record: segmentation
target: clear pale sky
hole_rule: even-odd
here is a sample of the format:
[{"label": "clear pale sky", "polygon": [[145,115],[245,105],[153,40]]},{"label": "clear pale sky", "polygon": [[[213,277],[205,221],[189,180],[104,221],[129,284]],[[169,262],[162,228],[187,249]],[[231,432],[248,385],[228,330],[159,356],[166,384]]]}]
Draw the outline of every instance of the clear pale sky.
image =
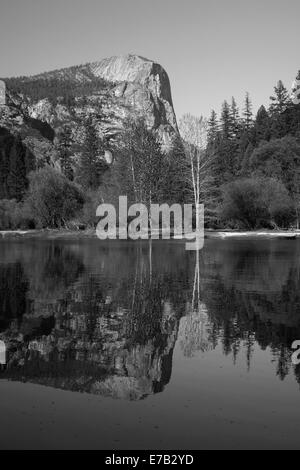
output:
[{"label": "clear pale sky", "polygon": [[247,90],[251,96],[256,109],[261,103],[267,105],[275,83],[281,78],[289,89],[300,66],[300,0],[119,0],[0,0],[0,73],[2,77],[33,74],[57,68],[94,61],[113,55],[135,53],[159,62],[166,70],[170,78],[175,109],[178,118],[185,112],[207,116],[213,107],[219,112],[222,101],[234,95],[240,105]]}]

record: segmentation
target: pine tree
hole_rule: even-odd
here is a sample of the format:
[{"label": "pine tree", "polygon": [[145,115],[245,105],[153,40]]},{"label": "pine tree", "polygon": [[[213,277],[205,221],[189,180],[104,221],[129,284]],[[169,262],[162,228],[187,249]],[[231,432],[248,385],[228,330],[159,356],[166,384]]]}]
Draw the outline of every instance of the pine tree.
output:
[{"label": "pine tree", "polygon": [[240,128],[240,121],[239,110],[236,102],[233,96],[232,99],[230,110],[230,124],[231,128],[230,133],[235,139],[238,136]]},{"label": "pine tree", "polygon": [[269,108],[269,109],[271,116],[280,114],[281,113],[286,110],[286,109],[289,105],[291,103],[288,91],[281,80],[279,80],[277,84],[274,88],[274,96],[270,96],[271,104]]},{"label": "pine tree", "polygon": [[252,103],[250,97],[249,93],[247,92],[246,94],[244,107],[243,114],[243,118],[244,128],[247,130],[245,131],[249,131],[252,125],[253,121]]},{"label": "pine tree", "polygon": [[161,150],[161,146],[153,132],[147,129],[147,137],[144,144],[143,163],[144,168],[141,180],[144,181],[144,191],[143,189],[145,203],[150,207],[151,203],[156,202],[160,202],[163,194],[163,180],[164,156]]},{"label": "pine tree", "polygon": [[5,135],[0,137],[0,146],[1,150],[0,155],[0,199],[4,199],[8,198],[8,192],[7,181],[9,173],[9,149],[13,141],[13,137]]},{"label": "pine tree", "polygon": [[236,102],[233,97],[232,100],[231,106],[225,101],[222,106],[221,121],[222,133],[217,150],[219,162],[217,165],[218,167],[218,173],[220,173],[220,183],[222,178],[228,181],[238,174],[239,168],[238,139],[240,123],[239,122],[239,114]]},{"label": "pine tree", "polygon": [[23,198],[25,192],[27,187],[26,168],[25,157],[26,159],[26,150],[25,150],[20,136],[18,136],[14,142],[11,149],[9,159],[9,171],[7,179],[7,184],[8,194],[9,198],[20,200]]},{"label": "pine tree", "polygon": [[72,166],[71,157],[71,148],[72,144],[71,137],[71,130],[67,128],[68,129],[65,129],[62,135],[61,140],[58,147],[59,155],[59,159],[62,173],[71,181],[74,179],[74,174]]},{"label": "pine tree", "polygon": [[264,106],[261,106],[258,111],[256,117],[254,125],[254,140],[255,144],[257,144],[262,141],[269,141],[271,136],[271,120],[269,115],[267,111]]},{"label": "pine tree", "polygon": [[274,96],[270,96],[271,104],[269,110],[272,121],[271,130],[271,134],[273,138],[280,138],[285,136],[288,132],[288,125],[286,121],[285,111],[288,109],[291,103],[289,95],[287,90],[284,86],[281,79],[274,88]]},{"label": "pine tree", "polygon": [[211,115],[208,121],[208,140],[209,144],[213,144],[216,140],[219,129],[218,119],[217,114],[214,109],[211,111]]},{"label": "pine tree", "polygon": [[181,138],[178,134],[173,141],[171,150],[164,158],[163,196],[164,202],[173,203],[183,203],[186,201],[189,190],[186,176],[189,174],[190,170],[183,143]]},{"label": "pine tree", "polygon": [[102,181],[103,175],[108,168],[106,162],[101,157],[104,152],[103,146],[98,136],[91,117],[89,117],[85,125],[85,139],[78,172],[78,181],[84,188],[97,189],[101,185]]},{"label": "pine tree", "polygon": [[232,136],[231,133],[231,116],[229,104],[225,100],[222,106],[221,119],[221,124],[222,134],[223,138],[228,139]]}]

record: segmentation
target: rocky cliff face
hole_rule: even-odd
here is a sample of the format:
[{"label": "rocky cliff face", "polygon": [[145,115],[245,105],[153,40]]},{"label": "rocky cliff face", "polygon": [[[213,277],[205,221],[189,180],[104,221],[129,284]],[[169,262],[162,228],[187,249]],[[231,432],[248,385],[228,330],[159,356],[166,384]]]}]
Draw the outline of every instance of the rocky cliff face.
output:
[{"label": "rocky cliff face", "polygon": [[125,119],[134,117],[143,116],[150,128],[156,131],[165,150],[169,148],[173,138],[178,132],[176,118],[173,106],[169,79],[166,72],[159,64],[135,55],[129,55],[118,57],[114,57],[97,62],[41,74],[33,77],[5,80],[9,104],[17,107],[30,117],[50,125],[57,135],[65,125],[69,125],[73,130],[73,140],[80,144],[83,133],[83,122],[87,115],[93,114],[100,135],[113,139],[121,131]]},{"label": "rocky cliff face", "polygon": [[150,128],[158,129],[166,144],[174,132],[177,132],[177,124],[172,102],[170,83],[166,72],[160,65],[138,56],[129,56],[122,57],[115,57],[91,64],[90,69],[93,74],[109,82],[115,82],[119,83],[114,90],[114,95],[124,100],[133,113],[139,113],[144,115]]},{"label": "rocky cliff face", "polygon": [[32,118],[26,113],[16,107],[3,105],[0,108],[0,152],[1,162],[3,163],[5,159],[9,161],[9,154],[20,137],[24,147],[24,151],[32,156],[32,169],[48,164],[54,163],[55,157],[55,149],[53,143],[55,135],[54,130],[46,123]]}]

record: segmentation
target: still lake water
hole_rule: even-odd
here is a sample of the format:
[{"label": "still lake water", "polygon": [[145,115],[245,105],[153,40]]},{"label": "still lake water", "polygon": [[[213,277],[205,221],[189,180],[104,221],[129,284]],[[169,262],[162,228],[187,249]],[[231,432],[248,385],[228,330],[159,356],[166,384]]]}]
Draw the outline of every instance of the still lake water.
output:
[{"label": "still lake water", "polygon": [[194,252],[186,252],[183,243],[172,241],[155,241],[150,252],[148,242],[52,241],[26,241],[0,241],[0,338],[7,347],[7,366],[0,366],[0,448],[92,448],[117,449],[300,448],[300,367],[291,364],[291,344],[300,337],[300,241],[268,240],[207,240],[198,263]]}]

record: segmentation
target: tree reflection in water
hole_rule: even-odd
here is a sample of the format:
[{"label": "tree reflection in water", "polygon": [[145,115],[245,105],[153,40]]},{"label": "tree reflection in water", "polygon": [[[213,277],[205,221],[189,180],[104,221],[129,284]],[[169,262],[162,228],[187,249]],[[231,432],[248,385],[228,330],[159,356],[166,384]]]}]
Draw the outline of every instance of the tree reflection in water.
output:
[{"label": "tree reflection in water", "polygon": [[191,299],[191,303],[187,298],[186,309],[186,315],[182,317],[179,335],[180,344],[185,356],[190,357],[200,351],[204,352],[209,350],[212,346],[210,339],[210,328],[207,309],[205,304],[201,299],[201,288],[200,277],[201,273],[200,262],[203,271],[203,252],[197,251],[194,254],[195,260],[195,264],[193,286]]},{"label": "tree reflection in water", "polygon": [[291,372],[300,384],[300,369],[291,365],[291,343],[300,337],[300,282],[299,243],[290,241],[230,242],[209,241],[200,253],[186,252],[183,244],[176,242],[155,242],[150,245],[145,242],[119,242],[101,243],[89,240],[85,242],[38,242],[32,243],[0,242],[0,338],[8,346],[8,365],[1,373],[1,377],[38,383],[59,388],[134,400],[162,391],[169,382],[172,371],[173,350],[177,341],[186,357],[205,354],[221,345],[223,355],[232,355],[233,363],[242,355],[250,369],[253,349],[271,350],[276,374],[282,380]]}]

